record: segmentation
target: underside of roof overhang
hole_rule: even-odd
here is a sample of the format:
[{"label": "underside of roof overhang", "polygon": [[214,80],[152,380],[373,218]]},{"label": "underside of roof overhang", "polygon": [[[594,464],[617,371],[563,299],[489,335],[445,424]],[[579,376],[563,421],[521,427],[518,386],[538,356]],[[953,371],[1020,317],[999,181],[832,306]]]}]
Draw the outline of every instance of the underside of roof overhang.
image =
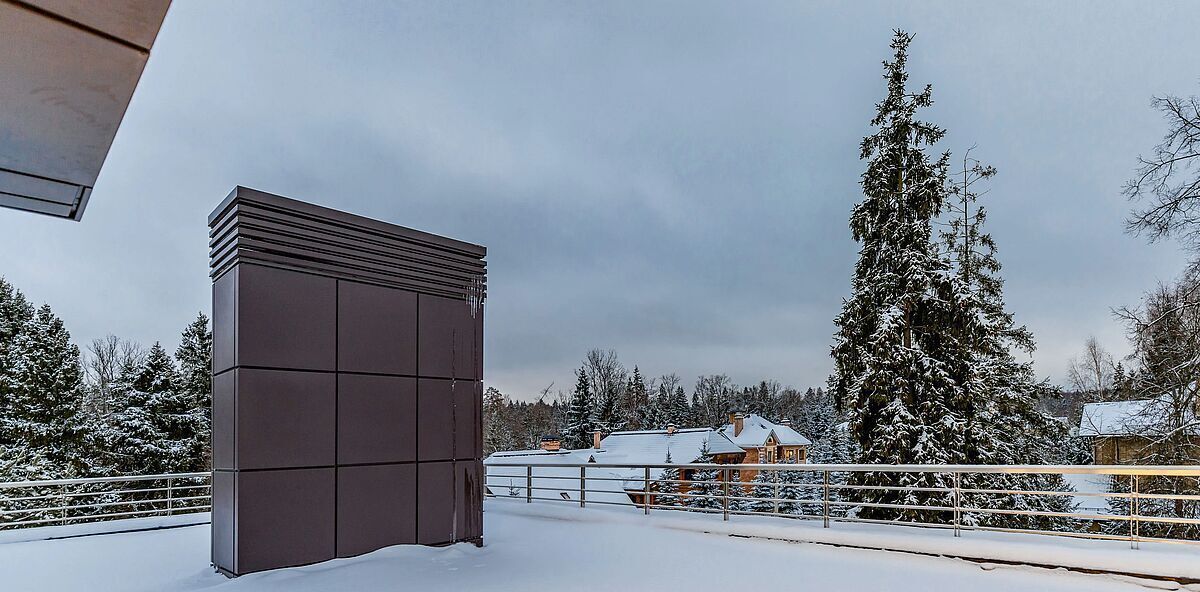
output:
[{"label": "underside of roof overhang", "polygon": [[171,0],[0,0],[0,111],[0,205],[79,221],[169,7]]}]

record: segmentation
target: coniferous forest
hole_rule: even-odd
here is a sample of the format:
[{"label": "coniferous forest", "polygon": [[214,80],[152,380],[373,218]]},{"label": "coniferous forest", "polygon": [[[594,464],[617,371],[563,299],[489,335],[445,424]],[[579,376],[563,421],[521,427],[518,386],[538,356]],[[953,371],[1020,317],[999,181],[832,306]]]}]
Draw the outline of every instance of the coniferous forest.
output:
[{"label": "coniferous forest", "polygon": [[179,346],[172,355],[157,342],[148,347],[112,336],[94,340],[83,351],[72,342],[67,328],[46,303],[36,308],[18,289],[0,277],[0,481],[16,481],[202,471],[210,467],[211,335],[208,319],[203,313],[183,329]]}]

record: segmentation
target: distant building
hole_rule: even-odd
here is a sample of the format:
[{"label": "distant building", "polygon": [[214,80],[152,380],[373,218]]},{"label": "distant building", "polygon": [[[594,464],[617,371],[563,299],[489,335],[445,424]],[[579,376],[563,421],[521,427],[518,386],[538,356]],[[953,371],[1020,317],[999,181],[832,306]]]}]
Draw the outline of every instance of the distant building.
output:
[{"label": "distant building", "polygon": [[[729,416],[729,423],[720,428],[719,432],[731,441],[746,453],[742,462],[747,464],[800,463],[807,463],[807,448],[813,443],[785,423],[774,423],[756,414],[744,415],[737,413]],[[742,481],[752,481],[759,471],[743,470],[739,473]]]},{"label": "distant building", "polygon": [[[543,439],[540,449],[496,452],[484,460],[489,477],[487,481],[489,494],[505,495],[499,488],[524,497],[528,476],[524,467],[505,467],[496,465],[507,462],[538,465],[532,480],[533,496],[567,501],[578,500],[579,470],[574,467],[555,468],[555,465],[594,464],[623,464],[631,468],[599,468],[588,470],[587,494],[589,500],[605,503],[642,503],[646,475],[642,465],[665,464],[669,452],[673,464],[695,463],[706,446],[716,464],[736,464],[744,461],[745,451],[716,430],[708,428],[679,429],[669,427],[665,430],[623,431],[614,432],[603,438],[596,435],[596,446],[587,449],[563,450],[557,447],[558,441]],[[649,473],[652,481],[660,477],[662,470],[655,468]],[[681,472],[680,480],[689,480],[693,476],[690,470]],[[686,493],[686,484],[680,489]]]},{"label": "distant building", "polygon": [[[1135,464],[1142,461],[1149,453],[1152,442],[1151,435],[1163,429],[1169,423],[1163,415],[1170,406],[1156,399],[1121,401],[1088,403],[1083,406],[1077,436],[1091,438],[1095,464]],[[1194,428],[1189,436],[1195,446],[1200,446],[1200,429]]]},{"label": "distant building", "polygon": [[[809,440],[785,424],[776,424],[756,415],[730,414],[730,423],[718,429],[704,428],[627,431],[614,432],[603,438],[597,433],[593,448],[563,451],[556,437],[544,437],[538,450],[498,451],[483,461],[487,467],[489,494],[505,495],[505,491],[495,491],[496,488],[506,489],[510,495],[524,496],[529,477],[524,467],[502,467],[502,462],[538,465],[532,478],[533,498],[546,497],[548,491],[552,500],[578,500],[579,469],[574,467],[552,468],[556,465],[589,464],[622,464],[630,468],[599,468],[588,470],[588,499],[613,503],[612,494],[622,491],[627,497],[625,503],[642,503],[646,474],[640,466],[665,464],[669,452],[672,464],[684,464],[697,462],[705,448],[716,464],[734,465],[747,463],[806,462]],[[734,469],[730,476],[733,481],[751,482],[758,471]],[[650,481],[658,480],[663,469],[650,469]],[[680,480],[686,481],[694,478],[691,469],[680,473]],[[687,493],[687,484],[682,484],[681,493]]]}]

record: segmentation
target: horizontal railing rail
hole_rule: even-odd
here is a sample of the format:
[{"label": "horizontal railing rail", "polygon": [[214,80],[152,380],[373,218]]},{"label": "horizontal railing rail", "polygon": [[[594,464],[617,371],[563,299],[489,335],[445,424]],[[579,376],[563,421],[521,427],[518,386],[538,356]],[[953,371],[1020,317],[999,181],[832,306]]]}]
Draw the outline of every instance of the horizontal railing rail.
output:
[{"label": "horizontal railing rail", "polygon": [[0,529],[6,529],[90,523],[121,519],[188,514],[209,511],[211,507],[211,472],[192,472],[49,480],[0,482]]},{"label": "horizontal railing rail", "polygon": [[[929,465],[809,464],[720,464],[526,463],[498,459],[485,462],[485,495],[490,498],[543,501],[636,507],[648,515],[652,509],[722,514],[724,520],[744,514],[822,521],[824,528],[840,521],[952,529],[957,537],[965,530],[1046,534],[1070,537],[1129,541],[1133,548],[1146,541],[1200,544],[1200,465],[1172,466],[1096,465]],[[1102,491],[1076,491],[1065,482],[1045,478],[1054,475],[1090,475],[1104,477]],[[901,474],[908,474],[921,485],[898,485],[893,482]],[[1098,500],[1107,507],[1080,507],[1079,499]],[[1019,488],[1011,484],[1031,482],[1037,487]],[[716,474],[712,479],[697,479],[697,473]],[[663,476],[664,470],[678,471],[673,479]],[[762,473],[769,478],[747,478]]]},{"label": "horizontal railing rail", "polygon": [[527,463],[496,461],[490,461],[485,464],[489,467],[524,467],[528,466],[546,468],[643,468],[660,469],[673,468],[682,469],[783,470],[805,472],[829,471],[840,472],[938,473],[1025,474],[1065,474],[1181,476],[1200,476],[1200,465],[940,465],[906,464],[819,464],[815,463],[729,464],[696,463],[680,464],[566,463]]}]

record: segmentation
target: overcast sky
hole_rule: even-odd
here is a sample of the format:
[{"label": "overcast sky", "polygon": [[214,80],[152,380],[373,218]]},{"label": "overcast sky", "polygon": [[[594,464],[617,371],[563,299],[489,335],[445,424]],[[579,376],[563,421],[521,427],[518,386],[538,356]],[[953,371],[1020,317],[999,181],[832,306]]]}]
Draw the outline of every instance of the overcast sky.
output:
[{"label": "overcast sky", "polygon": [[573,370],[588,348],[610,348],[648,375],[676,372],[690,385],[698,374],[726,373],[742,384],[769,377],[801,388],[825,383],[833,321],[846,294],[857,249],[847,230],[848,212],[860,195],[858,145],[884,88],[880,67],[894,26],[912,31],[911,83],[933,83],[936,104],[925,116],[949,129],[944,147],[959,155],[968,146],[1000,170],[989,196],[991,230],[999,242],[1010,310],[1036,334],[1038,372],[1060,381],[1069,359],[1093,333],[1112,351],[1126,352],[1123,330],[1109,311],[1179,272],[1185,257],[1175,244],[1150,245],[1121,231],[1128,205],[1119,193],[1140,152],[1148,152],[1165,129],[1149,105],[1152,95],[1200,93],[1200,5],[1192,3],[900,3],[496,2],[451,3],[229,2],[175,0],[80,224],[0,209],[1,273],[37,302],[50,302],[81,344],[108,333],[174,347],[183,325],[210,306],[205,216],[237,183],[488,246],[486,381],[517,397],[550,385],[570,389]]}]

